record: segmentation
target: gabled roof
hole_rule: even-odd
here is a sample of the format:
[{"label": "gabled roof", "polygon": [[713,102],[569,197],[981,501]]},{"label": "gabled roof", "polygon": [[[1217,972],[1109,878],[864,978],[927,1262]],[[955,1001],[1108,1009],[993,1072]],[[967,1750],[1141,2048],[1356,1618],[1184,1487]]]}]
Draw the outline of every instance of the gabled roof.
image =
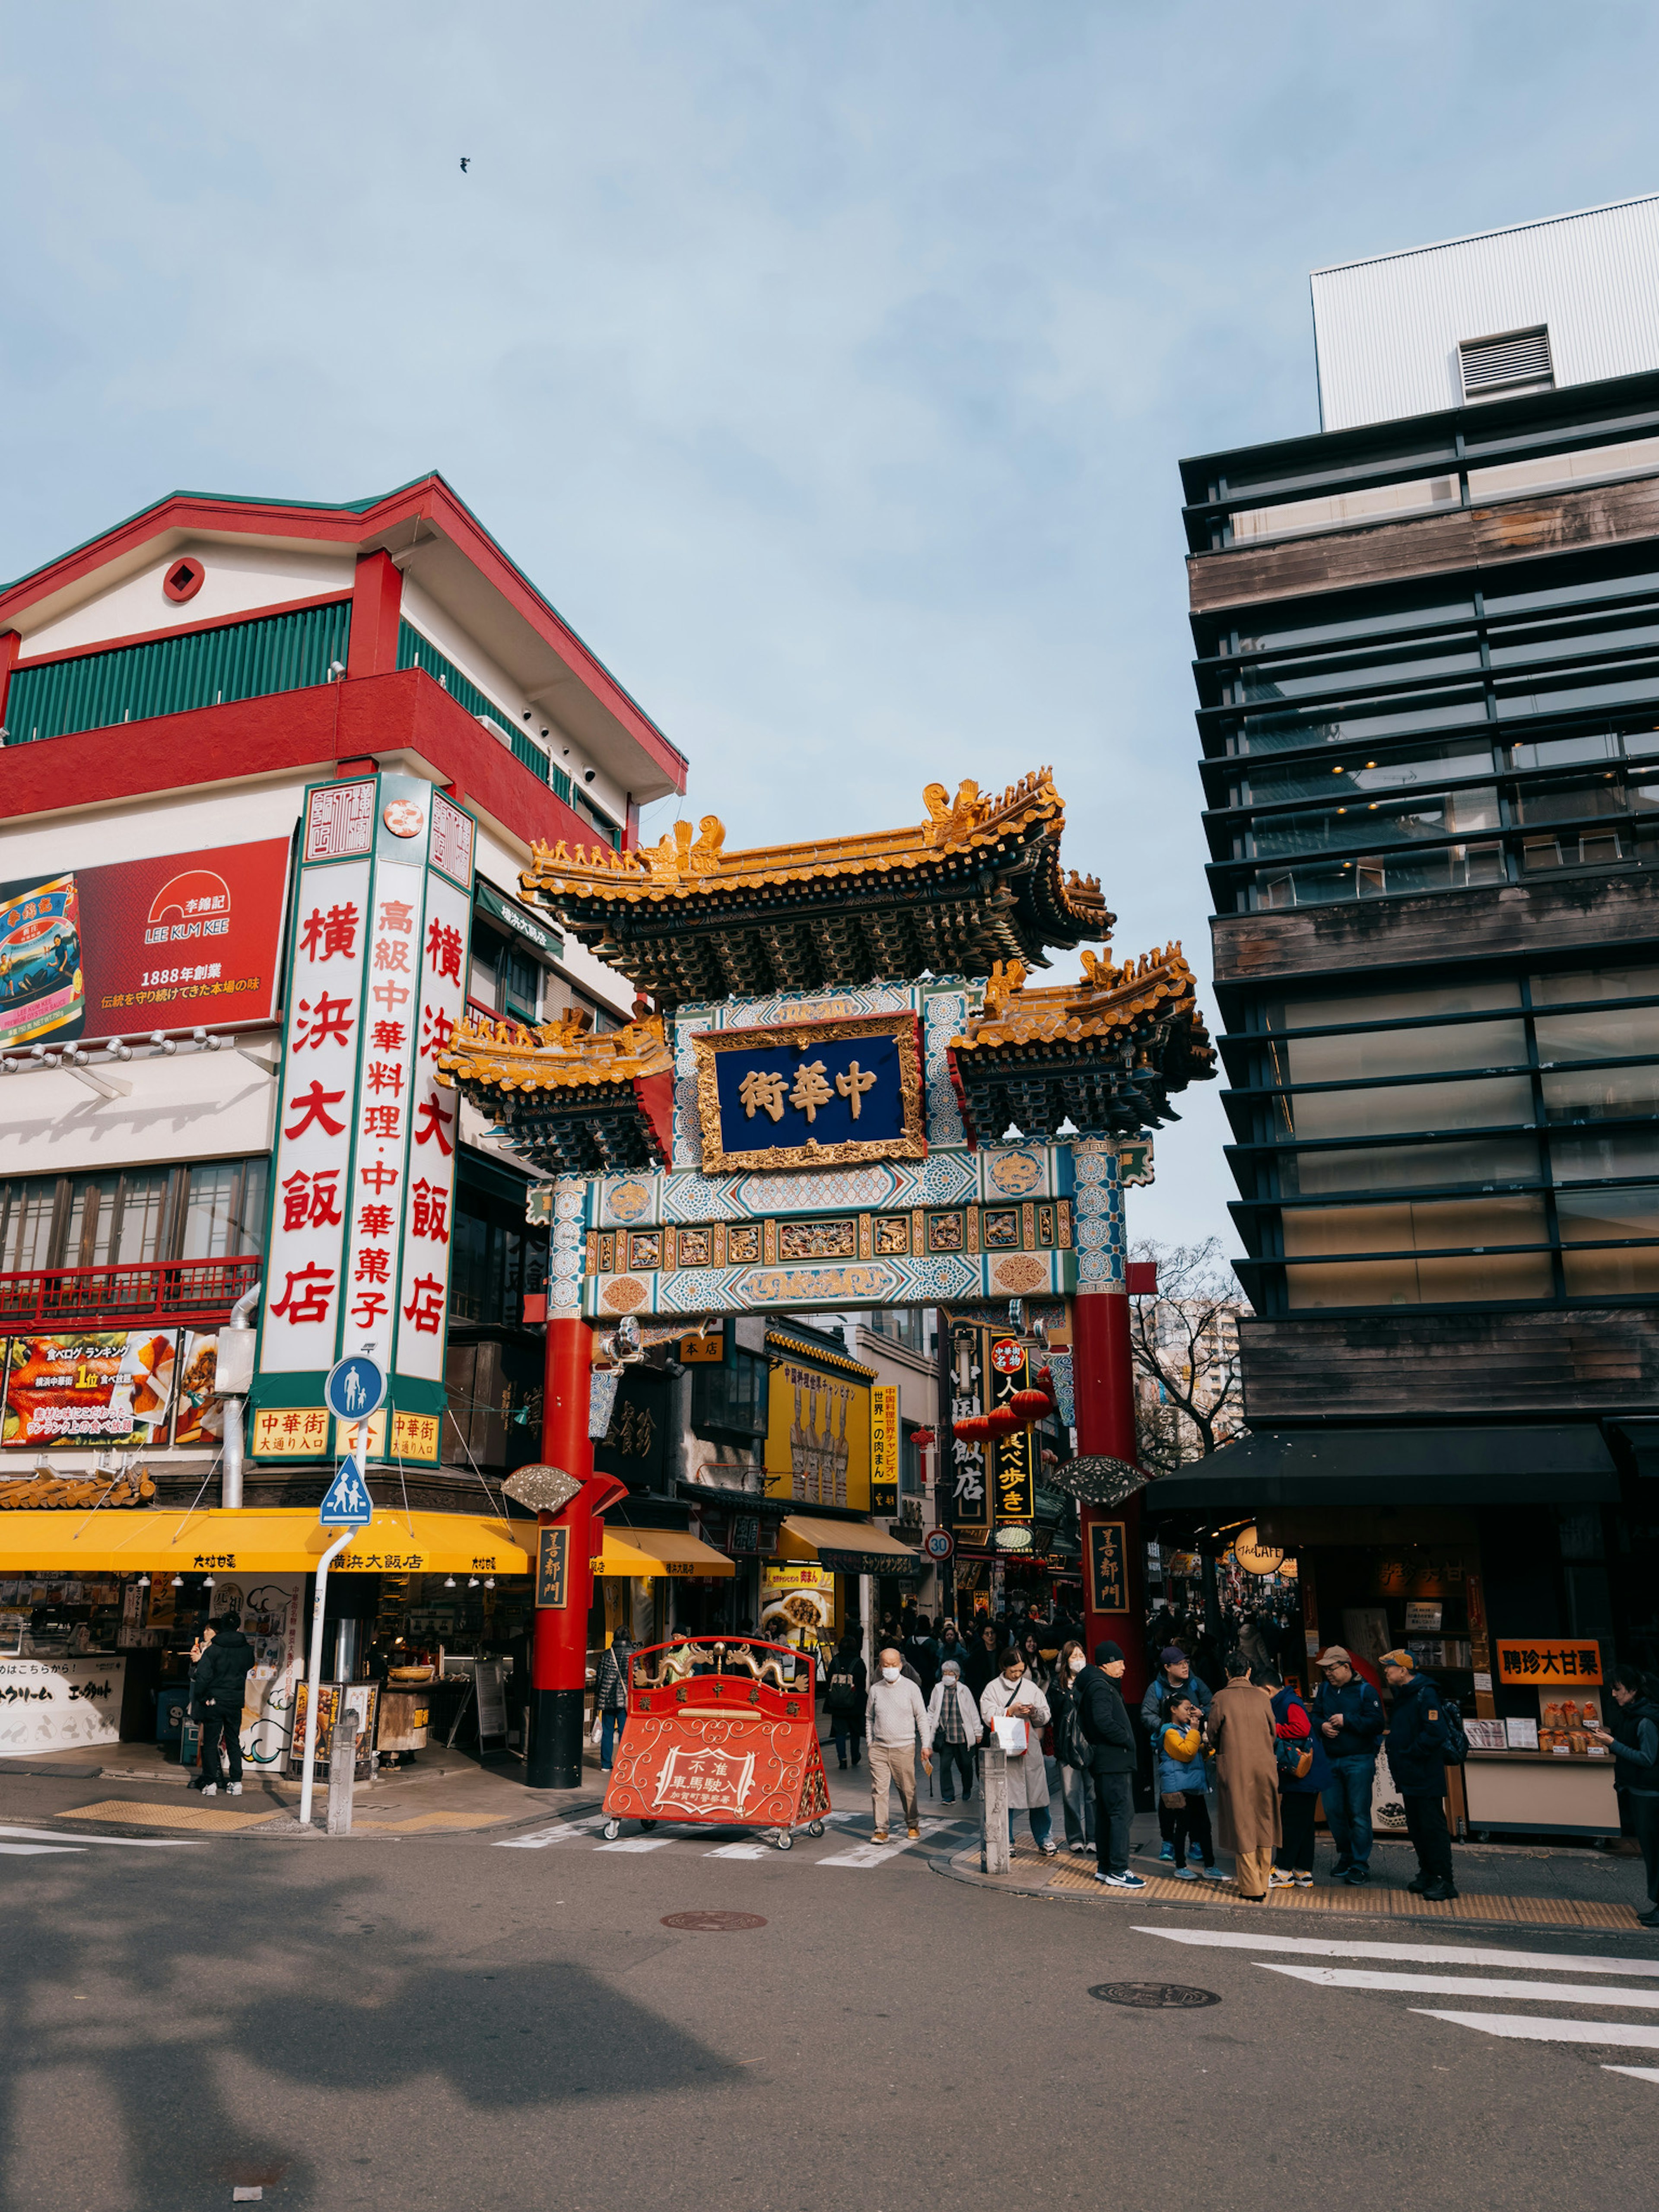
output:
[{"label": "gabled roof", "polygon": [[[187,542],[253,540],[290,549],[331,547],[358,556],[382,550],[415,573],[454,605],[459,621],[520,681],[527,695],[556,698],[560,721],[600,753],[614,752],[617,738],[630,739],[654,769],[660,790],[684,791],[687,763],[679,751],[516,564],[439,473],[434,471],[388,493],[338,504],[180,491],[171,494],[0,590],[0,629],[29,633]],[[622,774],[617,780],[644,796],[652,795],[643,776]]]}]

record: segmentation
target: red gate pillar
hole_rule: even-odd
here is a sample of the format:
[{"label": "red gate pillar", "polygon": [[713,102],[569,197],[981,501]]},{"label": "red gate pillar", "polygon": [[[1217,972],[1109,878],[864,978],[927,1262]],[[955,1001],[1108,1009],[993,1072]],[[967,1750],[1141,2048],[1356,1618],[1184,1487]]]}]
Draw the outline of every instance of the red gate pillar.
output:
[{"label": "red gate pillar", "polygon": [[[1073,1146],[1079,1281],[1073,1311],[1073,1387],[1079,1455],[1100,1455],[1133,1463],[1138,1457],[1127,1279],[1127,1239],[1116,1146],[1107,1139],[1082,1139]],[[1122,1686],[1127,1700],[1137,1706],[1148,1680],[1145,1654],[1145,1557],[1139,1494],[1113,1509],[1084,1504],[1080,1513],[1084,1552],[1085,1643],[1091,1659],[1096,1644],[1105,1638],[1120,1644],[1127,1663]]]},{"label": "red gate pillar", "polygon": [[588,1420],[592,1333],[589,1324],[577,1317],[549,1314],[546,1335],[543,1428],[543,1459],[582,1481],[582,1488],[558,1514],[541,1514],[540,1525],[568,1528],[563,1607],[536,1607],[532,1655],[526,1781],[531,1788],[574,1788],[581,1782],[587,1621],[592,1600],[591,1547],[593,1538],[592,1506],[596,1492]]}]

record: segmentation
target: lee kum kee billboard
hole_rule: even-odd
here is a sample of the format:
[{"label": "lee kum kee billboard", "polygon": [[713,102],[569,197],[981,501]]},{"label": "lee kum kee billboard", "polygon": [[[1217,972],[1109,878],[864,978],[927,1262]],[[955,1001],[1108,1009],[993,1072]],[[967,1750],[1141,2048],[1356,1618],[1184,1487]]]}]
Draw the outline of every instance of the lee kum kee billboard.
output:
[{"label": "lee kum kee billboard", "polygon": [[21,878],[0,885],[0,1049],[39,1040],[57,1042],[265,1022],[274,1018],[289,844],[286,837],[200,853],[169,855]]}]

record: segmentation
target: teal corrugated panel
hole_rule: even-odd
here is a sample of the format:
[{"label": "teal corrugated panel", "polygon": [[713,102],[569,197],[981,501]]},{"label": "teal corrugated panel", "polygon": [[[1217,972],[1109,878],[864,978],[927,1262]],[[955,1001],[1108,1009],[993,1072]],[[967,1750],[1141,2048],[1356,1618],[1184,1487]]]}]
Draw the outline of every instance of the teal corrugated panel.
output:
[{"label": "teal corrugated panel", "polygon": [[323,684],[331,661],[344,660],[349,630],[349,600],[331,601],[251,622],[233,623],[13,672],[7,707],[7,743],[19,744]]}]

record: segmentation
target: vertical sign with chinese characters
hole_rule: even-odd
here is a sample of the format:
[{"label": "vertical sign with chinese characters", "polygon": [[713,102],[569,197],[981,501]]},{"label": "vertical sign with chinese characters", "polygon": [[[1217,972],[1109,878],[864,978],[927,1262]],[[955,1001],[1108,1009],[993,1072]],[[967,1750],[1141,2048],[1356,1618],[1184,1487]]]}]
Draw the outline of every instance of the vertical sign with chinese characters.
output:
[{"label": "vertical sign with chinese characters", "polygon": [[463,1009],[472,899],[473,823],[440,794],[434,794],[431,839],[413,1006],[418,1006],[410,1099],[411,1122],[393,1376],[393,1455],[435,1462],[442,1403],[452,1217],[459,1110],[459,1093],[436,1082],[436,1060]]},{"label": "vertical sign with chinese characters", "polygon": [[896,1386],[874,1386],[871,1393],[871,1511],[891,1515],[897,1514],[900,1461],[899,1389]]},{"label": "vertical sign with chinese characters", "polygon": [[[434,1091],[432,1063],[459,1012],[469,934],[473,825],[470,817],[418,778],[385,775],[307,792],[286,997],[284,1056],[251,1443],[254,1455],[323,1456],[348,1448],[321,1410],[323,1376],[343,1352],[366,1352],[391,1372],[390,1403],[369,1426],[368,1458],[437,1461],[441,1412],[449,1205],[453,1195],[455,1094]],[[435,1238],[443,1258],[434,1267],[426,1256]],[[419,1264],[410,1264],[408,1245],[419,1240]]]},{"label": "vertical sign with chinese characters", "polygon": [[1120,1613],[1127,1611],[1125,1526],[1121,1521],[1092,1521],[1087,1523],[1089,1583],[1089,1610],[1097,1613]]},{"label": "vertical sign with chinese characters", "polygon": [[[1035,1513],[1036,1437],[1032,1428],[1021,1427],[993,1438],[991,1452],[996,1520],[999,1523],[1032,1522]],[[993,1334],[989,1344],[990,1411],[1008,1406],[1015,1395],[1030,1389],[1028,1353],[1024,1345],[1012,1336]]]},{"label": "vertical sign with chinese characters", "polygon": [[[956,1437],[952,1438],[954,1455],[954,1522],[958,1540],[974,1548],[985,1543],[990,1530],[985,1444]],[[953,1323],[951,1336],[952,1373],[951,1414],[953,1423],[965,1420],[983,1413],[983,1332],[970,1322]]]},{"label": "vertical sign with chinese characters", "polygon": [[338,1336],[353,1125],[360,1054],[362,989],[368,955],[368,911],[376,785],[373,779],[308,792],[284,1006],[285,1047],[277,1120],[259,1351],[261,1376],[320,1374],[333,1364]]},{"label": "vertical sign with chinese characters", "polygon": [[423,889],[420,867],[381,859],[375,870],[369,930],[368,988],[348,1230],[343,1351],[365,1353],[388,1373],[392,1368],[398,1233],[407,1190],[414,1054],[416,972]]}]

